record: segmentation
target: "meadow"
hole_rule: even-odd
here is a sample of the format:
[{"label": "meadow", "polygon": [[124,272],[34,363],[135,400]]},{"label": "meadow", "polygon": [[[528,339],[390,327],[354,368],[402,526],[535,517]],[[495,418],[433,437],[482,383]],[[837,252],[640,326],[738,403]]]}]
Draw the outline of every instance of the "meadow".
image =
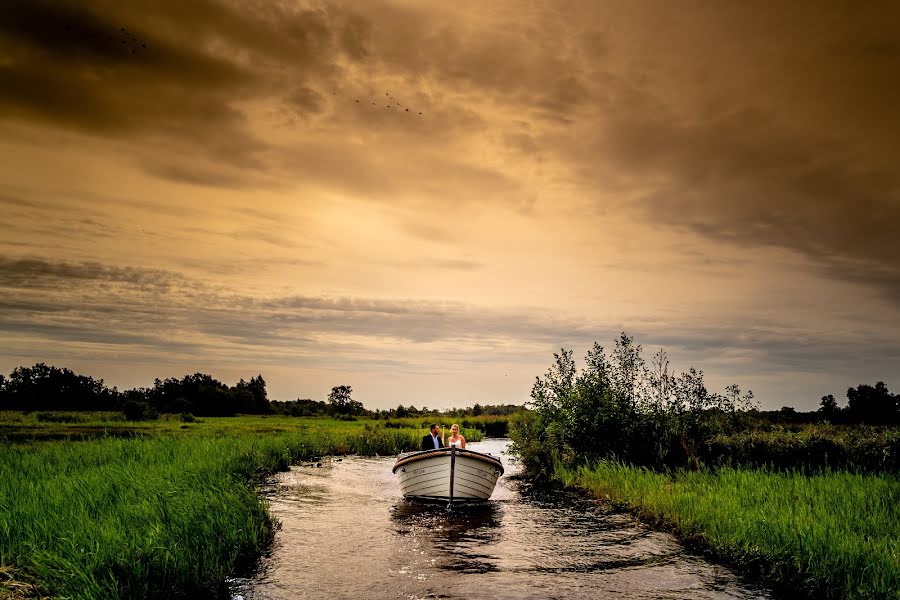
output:
[{"label": "meadow", "polygon": [[[222,591],[227,577],[252,566],[270,540],[275,527],[257,486],[272,474],[293,464],[345,454],[394,455],[405,449],[418,449],[424,427],[386,427],[383,422],[264,416],[191,419],[173,415],[149,422],[126,422],[117,414],[49,413],[3,413],[0,428],[7,441],[0,445],[0,598],[44,594],[64,598],[214,597]],[[481,440],[480,430],[463,428],[468,440]]]}]

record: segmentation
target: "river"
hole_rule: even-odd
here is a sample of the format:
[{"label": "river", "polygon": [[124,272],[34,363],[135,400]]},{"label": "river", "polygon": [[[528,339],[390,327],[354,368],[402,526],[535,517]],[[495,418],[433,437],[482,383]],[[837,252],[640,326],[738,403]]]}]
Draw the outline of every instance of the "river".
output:
[{"label": "river", "polygon": [[770,592],[687,550],[672,535],[649,528],[628,515],[613,513],[592,500],[570,491],[537,492],[508,476],[518,471],[515,459],[507,454],[508,439],[487,439],[468,448],[501,456],[506,469],[488,504],[452,508],[403,500],[391,469],[395,457],[324,459],[320,465],[301,465],[281,474],[264,490],[273,513],[282,525],[255,576],[229,582],[234,600],[309,598],[396,598],[400,599],[443,598],[549,599],[612,598],[622,599],[771,598]]}]

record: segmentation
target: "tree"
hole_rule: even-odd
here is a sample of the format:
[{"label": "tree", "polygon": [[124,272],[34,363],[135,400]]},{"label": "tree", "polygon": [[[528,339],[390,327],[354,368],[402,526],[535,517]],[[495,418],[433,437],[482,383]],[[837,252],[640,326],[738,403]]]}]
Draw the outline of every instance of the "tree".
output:
[{"label": "tree", "polygon": [[623,332],[615,342],[610,363],[610,378],[615,395],[624,408],[633,414],[637,411],[638,400],[644,396],[642,387],[649,377],[645,362],[642,356],[642,346],[634,343],[634,338]]},{"label": "tree", "polygon": [[836,400],[832,394],[827,395],[822,397],[819,410],[823,417],[829,421],[832,421],[840,413],[840,409]]},{"label": "tree", "polygon": [[847,392],[848,404],[848,410],[854,419],[869,424],[891,424],[900,421],[900,410],[898,410],[898,397],[890,393],[884,382],[877,382],[875,386],[860,385],[855,388],[849,388]]},{"label": "tree", "polygon": [[333,387],[328,396],[328,402],[333,406],[334,410],[337,414],[342,414],[349,415],[362,413],[364,409],[362,403],[352,399],[352,386],[342,385]]}]

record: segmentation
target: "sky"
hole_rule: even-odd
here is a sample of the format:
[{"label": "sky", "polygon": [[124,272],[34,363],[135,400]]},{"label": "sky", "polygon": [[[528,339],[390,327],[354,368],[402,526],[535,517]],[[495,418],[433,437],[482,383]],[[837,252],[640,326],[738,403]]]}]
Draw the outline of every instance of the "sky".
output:
[{"label": "sky", "polygon": [[701,368],[714,392],[732,383],[753,391],[763,409],[815,409],[824,393],[844,399],[847,387],[878,381],[900,388],[900,8],[896,2],[567,1],[549,2],[378,0],[343,2],[191,0],[10,0],[0,10],[0,373],[41,361],[91,375],[121,389],[152,384],[152,380],[204,371],[229,384],[262,373],[271,399],[325,398],[332,386],[350,385],[367,408],[522,403],[561,347],[582,358],[595,341],[608,348],[623,330],[643,346],[647,358],[663,347],[676,371]]}]

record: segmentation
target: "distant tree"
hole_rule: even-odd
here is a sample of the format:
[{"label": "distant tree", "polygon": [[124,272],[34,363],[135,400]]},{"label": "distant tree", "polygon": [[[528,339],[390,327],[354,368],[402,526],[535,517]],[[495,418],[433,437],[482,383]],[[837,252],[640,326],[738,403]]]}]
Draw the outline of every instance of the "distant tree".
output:
[{"label": "distant tree", "polygon": [[349,415],[360,414],[364,411],[362,403],[353,400],[351,396],[352,394],[352,386],[342,385],[331,388],[332,389],[328,396],[328,401],[334,408],[336,414]]},{"label": "distant tree", "polygon": [[269,402],[266,389],[266,384],[261,374],[256,377],[251,378],[250,382],[245,382],[242,378],[232,390],[237,402],[237,412],[252,414],[263,414],[270,411]]},{"label": "distant tree", "polygon": [[829,394],[822,397],[821,400],[819,411],[825,419],[831,422],[836,419],[840,412],[840,408],[836,400],[832,394]]},{"label": "distant tree", "polygon": [[900,421],[900,407],[898,407],[898,397],[890,393],[884,382],[877,382],[874,387],[869,385],[860,385],[855,388],[849,388],[847,392],[848,404],[848,411],[853,419],[868,424],[892,424]]},{"label": "distant tree", "polygon": [[398,418],[404,418],[409,416],[409,411],[401,404],[397,407],[395,415]]},{"label": "distant tree", "polygon": [[19,367],[13,370],[9,377],[3,379],[2,392],[0,396],[0,409],[15,410],[114,410],[118,408],[121,396],[115,388],[107,388],[102,379],[96,380],[88,376],[79,375],[68,369],[38,363],[31,367]]},{"label": "distant tree", "polygon": [[317,416],[328,414],[328,408],[331,408],[323,401],[319,401],[308,399],[298,399],[291,401],[280,401],[274,400],[269,402],[269,409],[276,414],[298,417]]}]

